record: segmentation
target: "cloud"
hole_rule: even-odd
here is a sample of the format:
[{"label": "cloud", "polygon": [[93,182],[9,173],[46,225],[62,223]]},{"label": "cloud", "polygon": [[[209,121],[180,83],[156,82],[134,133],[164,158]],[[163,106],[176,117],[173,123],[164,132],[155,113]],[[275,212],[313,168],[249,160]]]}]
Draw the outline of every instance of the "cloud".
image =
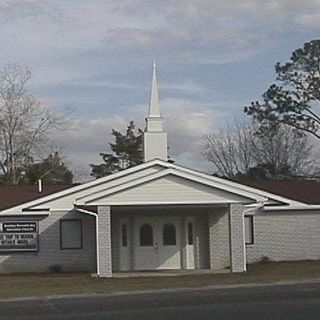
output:
[{"label": "cloud", "polygon": [[183,93],[192,94],[202,94],[206,91],[205,87],[198,84],[191,80],[184,80],[186,81],[175,83],[177,82],[171,82],[161,83],[160,88],[160,90],[178,91]]},{"label": "cloud", "polygon": [[318,13],[314,13],[304,14],[296,17],[296,22],[302,26],[310,29],[319,28],[320,28],[320,12]]},{"label": "cloud", "polygon": [[100,152],[105,152],[110,151],[109,144],[112,140],[111,131],[112,128],[118,130],[126,127],[127,121],[123,118],[115,116],[117,117],[103,118],[94,118],[90,119],[78,118],[72,118],[66,119],[65,129],[55,133],[52,139],[56,145],[62,147],[63,151],[71,165],[71,167],[76,173],[81,172],[81,176],[74,178],[79,179],[80,178],[86,180],[90,179],[89,172],[89,164],[94,163],[100,163],[101,161]]},{"label": "cloud", "polygon": [[[144,118],[147,112],[147,105],[139,105],[127,107],[131,112],[127,112],[125,116],[120,116],[87,119],[71,118],[67,119],[66,129],[55,134],[54,141],[57,145],[62,146],[65,154],[67,155],[72,167],[76,173],[80,172],[81,176],[76,177],[76,179],[89,179],[89,164],[93,163],[97,164],[102,162],[99,153],[110,151],[109,144],[113,139],[111,132],[112,128],[124,132],[130,120],[134,120],[138,128],[144,128]],[[186,166],[193,166],[199,169],[205,169],[207,165],[201,154],[201,137],[211,132],[219,122],[223,121],[225,114],[222,112],[218,112],[215,106],[203,106],[199,103],[191,100],[183,99],[163,99],[161,103],[165,120],[165,130],[168,132],[170,156]]]},{"label": "cloud", "polygon": [[61,111],[66,106],[74,106],[73,118],[68,118],[68,129],[56,136],[56,140],[64,146],[75,166],[87,167],[87,163],[99,161],[98,153],[105,150],[111,137],[110,132],[112,127],[122,129],[132,118],[142,127],[147,105],[152,62],[155,57],[159,63],[160,95],[169,135],[172,156],[182,162],[198,166],[202,163],[199,137],[218,125],[222,120],[233,117],[234,109],[230,106],[242,105],[242,101],[250,101],[259,97],[272,79],[272,70],[268,75],[266,66],[270,65],[270,71],[274,63],[297,48],[290,46],[302,45],[312,37],[318,37],[320,10],[320,0],[272,0],[268,1],[254,0],[165,0],[161,1],[151,0],[69,0],[0,0],[0,59],[3,63],[17,61],[30,67],[34,75],[29,85],[33,93],[52,107]]},{"label": "cloud", "polygon": [[156,35],[152,32],[134,28],[120,28],[118,29],[111,29],[106,31],[105,38],[105,42],[110,46],[110,42],[114,45],[118,45],[121,47],[131,45],[145,47],[154,44],[156,39]]},{"label": "cloud", "polygon": [[[163,49],[166,48],[176,55],[182,52],[184,56],[194,57],[198,54],[207,56],[196,61],[230,61],[219,58],[220,50],[216,51],[218,45],[223,50],[235,52],[235,57],[250,47],[266,48],[270,39],[282,32],[286,32],[302,22],[310,28],[317,28],[316,24],[308,22],[311,9],[314,19],[319,12],[320,8],[318,1],[279,0],[263,2],[256,0],[230,1],[207,0],[197,1],[186,0],[176,1],[122,1],[120,5],[118,1],[38,1],[10,1],[0,1],[0,24],[2,20],[0,40],[6,42],[12,56],[13,42],[17,45],[15,53],[29,64],[36,65],[35,61],[47,64],[51,61],[56,68],[63,69],[66,65],[57,65],[60,59],[65,59],[66,55],[74,61],[95,50],[108,54],[121,51],[128,47],[135,48],[138,52],[131,52],[138,57],[142,50],[164,55]],[[5,50],[1,56],[7,55]]]},{"label": "cloud", "polygon": [[169,98],[162,101],[163,114],[165,115],[165,127],[168,133],[169,141],[170,155],[174,158],[183,159],[183,154],[194,153],[199,161],[203,161],[201,154],[201,137],[206,134],[211,133],[220,121],[225,118],[225,114],[213,105],[203,106],[200,102],[184,99],[175,99]]}]

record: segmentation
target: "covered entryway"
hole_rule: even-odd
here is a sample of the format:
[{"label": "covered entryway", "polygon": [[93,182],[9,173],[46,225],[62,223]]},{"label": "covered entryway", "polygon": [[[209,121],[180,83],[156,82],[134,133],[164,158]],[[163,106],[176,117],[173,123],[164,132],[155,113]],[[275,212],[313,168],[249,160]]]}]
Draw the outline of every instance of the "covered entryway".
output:
[{"label": "covered entryway", "polygon": [[97,271],[100,276],[112,276],[112,272],[123,271],[129,271],[171,269],[175,270],[186,269],[205,269],[210,268],[214,270],[229,268],[234,272],[243,272],[245,268],[245,254],[243,224],[243,211],[244,205],[265,201],[265,197],[231,186],[217,179],[161,161],[153,163],[141,165],[139,170],[132,168],[111,178],[102,186],[97,187],[93,192],[77,199],[75,205],[84,208],[96,208],[97,234]]},{"label": "covered entryway", "polygon": [[209,235],[207,206],[198,206],[168,205],[162,206],[144,206],[126,207],[118,206],[112,208],[111,220],[112,238],[112,253],[113,271],[175,270],[188,269],[202,269],[210,267],[209,256]]},{"label": "covered entryway", "polygon": [[181,269],[181,240],[181,234],[179,220],[177,217],[165,216],[167,217],[144,217],[136,218],[134,232],[134,253],[135,251],[134,260],[135,270],[175,269]]}]

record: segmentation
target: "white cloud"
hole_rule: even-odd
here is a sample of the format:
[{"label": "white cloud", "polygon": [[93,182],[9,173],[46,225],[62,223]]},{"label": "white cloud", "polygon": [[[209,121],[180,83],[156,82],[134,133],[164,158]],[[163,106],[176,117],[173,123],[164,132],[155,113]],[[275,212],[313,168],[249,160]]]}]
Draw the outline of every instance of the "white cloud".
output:
[{"label": "white cloud", "polygon": [[319,28],[320,28],[320,12],[318,13],[314,13],[304,14],[296,17],[296,22],[300,24],[301,26],[312,29]]},{"label": "white cloud", "polygon": [[[33,70],[32,89],[53,108],[64,104],[73,104],[78,108],[74,119],[70,119],[68,129],[55,138],[64,146],[74,164],[85,167],[88,163],[99,161],[98,153],[105,150],[110,139],[111,127],[123,129],[129,120],[134,119],[142,126],[146,109],[149,69],[154,58],[158,59],[161,72],[160,95],[165,97],[162,101],[169,136],[172,155],[183,163],[196,165],[201,163],[200,137],[230,115],[230,109],[226,108],[222,111],[212,100],[216,97],[221,98],[221,91],[228,87],[225,100],[238,101],[243,98],[250,102],[256,96],[244,97],[240,94],[247,91],[250,83],[240,83],[238,90],[229,84],[231,77],[242,79],[240,73],[250,72],[252,79],[251,86],[255,87],[255,79],[260,80],[260,88],[268,82],[269,78],[258,77],[261,73],[261,60],[253,64],[255,59],[269,53],[270,70],[274,56],[278,57],[280,53],[271,50],[279,47],[290,52],[295,48],[285,47],[291,38],[299,34],[301,39],[318,34],[320,17],[320,0],[272,0],[268,1],[254,0],[165,0],[161,1],[151,0],[69,0],[0,0],[0,61],[16,61],[28,65]],[[235,64],[239,73],[235,75],[232,70]],[[211,102],[204,106],[203,101]]]},{"label": "white cloud", "polygon": [[[99,153],[110,151],[108,143],[112,141],[111,128],[124,132],[127,124],[130,120],[134,120],[138,128],[143,128],[144,124],[144,118],[147,112],[147,105],[140,105],[127,108],[133,112],[128,113],[126,117],[107,117],[96,119],[68,119],[66,129],[55,135],[54,140],[57,145],[63,146],[64,151],[76,172],[81,172],[81,178],[89,179],[89,163],[102,163]],[[207,168],[206,162],[201,155],[201,137],[213,130],[217,122],[221,122],[226,115],[215,110],[214,106],[202,106],[198,103],[190,100],[176,99],[164,99],[161,103],[165,120],[165,127],[169,135],[169,144],[170,156],[177,160],[182,164],[200,169]]]},{"label": "white cloud", "polygon": [[[257,0],[245,0],[241,1],[229,0],[224,1],[214,0],[193,1],[189,0],[169,1],[122,1],[120,5],[118,1],[41,1],[37,0],[21,1],[10,1],[0,1],[0,19],[1,27],[0,40],[8,45],[9,50],[4,49],[0,57],[8,56],[14,49],[13,43],[17,44],[15,55],[25,60],[27,64],[37,65],[36,61],[48,65],[48,60],[54,63],[63,58],[66,54],[77,57],[81,51],[104,50],[110,51],[123,50],[128,46],[150,51],[150,49],[160,52],[159,48],[168,48],[176,54],[179,52],[194,57],[198,54],[206,55],[207,60],[218,60],[213,46],[225,46],[229,50],[242,52],[250,47],[267,47],[266,39],[273,38],[280,32],[285,32],[302,23],[310,28],[318,28],[316,18],[320,11],[319,1],[311,0],[300,1],[296,0],[261,1]],[[259,31],[262,25],[265,30]]]},{"label": "white cloud", "polygon": [[[89,179],[89,164],[94,163],[100,163],[101,161],[100,152],[105,152],[110,151],[108,143],[112,141],[111,130],[113,128],[117,130],[125,128],[127,121],[123,118],[115,116],[115,117],[94,119],[72,118],[66,119],[65,129],[55,133],[52,139],[55,143],[57,145],[62,147],[71,165],[71,167],[76,173],[81,172],[81,179]],[[80,177],[76,177],[77,180]]]},{"label": "white cloud", "polygon": [[159,88],[161,89],[159,90],[181,91],[182,93],[195,94],[199,94],[204,93],[206,89],[202,86],[196,83],[191,80],[185,80],[187,81],[179,82],[171,82],[161,83]]}]

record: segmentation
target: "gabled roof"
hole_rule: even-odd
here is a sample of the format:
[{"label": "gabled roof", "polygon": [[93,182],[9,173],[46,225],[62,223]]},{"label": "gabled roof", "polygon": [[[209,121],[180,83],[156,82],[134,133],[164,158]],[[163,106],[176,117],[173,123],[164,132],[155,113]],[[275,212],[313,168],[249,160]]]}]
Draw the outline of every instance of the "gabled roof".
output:
[{"label": "gabled roof", "polygon": [[[181,177],[184,179],[191,180],[201,184],[229,192],[252,200],[252,202],[258,202],[265,201],[270,204],[285,205],[305,205],[299,202],[250,187],[224,179],[216,177],[161,160],[156,159],[125,170],[87,183],[54,193],[36,200],[11,208],[4,211],[13,211],[19,212],[36,207],[43,206],[52,201],[57,201],[65,197],[72,195],[74,204],[80,204],[85,202],[83,198],[91,199],[128,188],[133,187],[161,176],[164,176],[169,174]],[[149,170],[153,168],[158,169],[151,173]],[[137,177],[137,172],[140,175]]]},{"label": "gabled roof", "polygon": [[260,201],[261,202],[267,200],[264,196],[261,196],[257,194],[253,194],[249,192],[233,188],[229,186],[222,188],[220,184],[210,179],[202,178],[204,177],[195,176],[187,172],[180,171],[173,167],[155,173],[144,176],[135,180],[126,182],[116,186],[99,191],[76,200],[76,204],[79,205],[94,204],[96,200],[98,200],[123,191],[161,178],[171,176],[177,177],[197,183],[203,185],[231,193],[235,195],[240,196],[247,199],[247,202],[256,202]]}]

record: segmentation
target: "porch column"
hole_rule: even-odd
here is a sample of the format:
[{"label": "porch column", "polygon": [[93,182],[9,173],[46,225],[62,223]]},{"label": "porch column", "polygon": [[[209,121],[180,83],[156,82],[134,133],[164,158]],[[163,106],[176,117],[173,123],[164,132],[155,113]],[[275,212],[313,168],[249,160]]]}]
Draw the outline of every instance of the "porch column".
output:
[{"label": "porch column", "polygon": [[220,270],[231,266],[230,259],[230,241],[229,218],[229,208],[211,208],[208,214],[209,226],[209,239],[210,261],[210,269],[215,270]]},{"label": "porch column", "polygon": [[98,228],[97,232],[98,242],[98,260],[99,272],[98,277],[112,277],[112,263],[111,240],[111,210],[110,206],[98,206]]},{"label": "porch column", "polygon": [[230,236],[230,247],[231,269],[232,272],[246,272],[245,242],[244,235],[244,220],[243,213],[244,209],[242,204],[230,204],[229,209],[229,214]]}]

